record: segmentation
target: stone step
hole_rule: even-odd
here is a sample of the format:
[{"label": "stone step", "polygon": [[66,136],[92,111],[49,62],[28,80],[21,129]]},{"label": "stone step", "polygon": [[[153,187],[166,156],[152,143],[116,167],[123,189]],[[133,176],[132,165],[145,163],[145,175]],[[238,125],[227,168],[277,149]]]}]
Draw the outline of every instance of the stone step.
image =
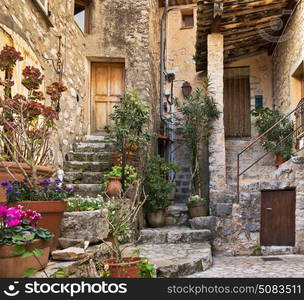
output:
[{"label": "stone step", "polygon": [[75,188],[75,192],[77,196],[78,195],[85,197],[87,196],[91,197],[95,197],[98,195],[102,194],[102,191],[101,184],[70,184]]},{"label": "stone step", "polygon": [[188,227],[180,226],[170,226],[166,227],[149,229],[151,228],[141,230],[140,233],[139,243],[146,244],[164,244],[169,243],[167,244],[190,243],[201,243],[210,240],[212,235],[210,230],[205,229],[203,230],[194,230]]},{"label": "stone step", "polygon": [[81,143],[76,143],[74,146],[74,152],[102,152],[107,151],[105,152],[113,151],[115,150],[115,146],[113,144],[104,142],[79,142]]},{"label": "stone step", "polygon": [[64,180],[66,183],[73,184],[82,184],[80,183],[87,184],[101,184],[103,179],[104,174],[108,173],[106,172],[65,172],[64,175]]},{"label": "stone step", "polygon": [[[148,258],[149,263],[154,264],[157,272],[157,277],[162,278],[177,278],[182,276],[194,274],[199,270],[204,271],[208,269],[213,264],[211,246],[209,242],[204,242],[202,243],[196,243],[188,244],[190,243],[178,244],[148,244],[138,245],[138,249],[140,250],[140,256]],[[128,248],[126,252],[132,253],[132,248]]]},{"label": "stone step", "polygon": [[111,143],[113,142],[113,138],[110,137],[105,135],[106,136],[102,135],[86,135],[84,138],[84,142],[107,142]]},{"label": "stone step", "polygon": [[66,156],[66,161],[84,161],[88,162],[105,161],[111,162],[113,152],[107,152],[104,151],[100,152],[69,152]]},{"label": "stone step", "polygon": [[64,163],[64,171],[76,171],[83,172],[87,171],[94,172],[102,172],[111,170],[112,163],[110,162],[112,161],[101,161],[91,162],[81,161],[83,162],[75,161],[69,161]]}]

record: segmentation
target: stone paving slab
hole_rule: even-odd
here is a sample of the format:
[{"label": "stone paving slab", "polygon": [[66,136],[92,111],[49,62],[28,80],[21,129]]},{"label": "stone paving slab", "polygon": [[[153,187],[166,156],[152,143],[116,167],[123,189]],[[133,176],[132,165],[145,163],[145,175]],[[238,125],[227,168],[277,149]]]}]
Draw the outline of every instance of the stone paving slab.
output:
[{"label": "stone paving slab", "polygon": [[[186,275],[192,274],[196,272],[207,270],[212,264],[212,253],[210,244],[207,242],[202,243],[185,244],[145,244],[137,245],[137,249],[140,249],[140,256],[148,258],[149,262],[155,265],[157,270],[157,277],[175,278]],[[131,252],[134,247],[130,247],[127,252]]]},{"label": "stone paving slab", "polygon": [[187,278],[231,278],[229,277],[238,278],[291,278],[304,277],[304,255],[286,255],[282,256],[271,256],[282,260],[274,261],[265,261],[261,258],[269,258],[269,256],[259,256],[235,257],[215,256],[213,258],[213,266],[204,272],[200,272],[187,276],[180,276]]}]

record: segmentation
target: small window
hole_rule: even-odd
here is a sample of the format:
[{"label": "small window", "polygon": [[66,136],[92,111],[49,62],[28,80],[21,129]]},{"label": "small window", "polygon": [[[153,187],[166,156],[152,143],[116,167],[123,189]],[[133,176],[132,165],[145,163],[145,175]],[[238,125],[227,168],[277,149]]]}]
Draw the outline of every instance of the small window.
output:
[{"label": "small window", "polygon": [[192,9],[186,9],[188,10],[183,10],[181,11],[182,17],[182,28],[193,28],[194,26],[194,14]]},{"label": "small window", "polygon": [[77,24],[81,30],[85,33],[89,33],[89,9],[90,1],[88,0],[75,0],[74,9],[74,19]]}]

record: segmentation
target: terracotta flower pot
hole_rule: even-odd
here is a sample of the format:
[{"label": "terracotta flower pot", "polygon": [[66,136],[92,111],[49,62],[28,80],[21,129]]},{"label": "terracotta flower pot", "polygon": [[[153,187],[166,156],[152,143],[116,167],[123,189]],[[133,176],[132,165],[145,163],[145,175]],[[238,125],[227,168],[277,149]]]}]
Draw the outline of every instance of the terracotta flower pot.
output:
[{"label": "terracotta flower pot", "polygon": [[165,224],[165,216],[166,210],[164,209],[158,209],[158,210],[151,212],[150,211],[147,215],[147,218],[149,225],[153,228],[163,227]]},{"label": "terracotta flower pot", "polygon": [[67,201],[23,201],[19,202],[10,203],[10,206],[22,205],[26,209],[31,209],[36,211],[40,213],[42,217],[38,224],[39,227],[44,228],[54,234],[52,242],[50,246],[50,251],[54,251],[56,249],[60,232],[61,224],[63,216],[67,206]]},{"label": "terracotta flower pot", "polygon": [[206,216],[208,215],[208,204],[204,201],[201,201],[197,202],[187,203],[187,205],[191,219],[192,218]]},{"label": "terracotta flower pot", "polygon": [[117,262],[117,259],[113,258],[107,259],[102,262],[104,265],[108,265],[109,266],[110,278],[141,278],[140,274],[140,270],[136,267],[138,265],[137,264],[141,263],[141,259],[138,257],[124,257],[126,258],[122,258],[123,262]]},{"label": "terracotta flower pot", "polygon": [[[7,172],[5,167],[8,167],[11,173],[15,176],[18,181],[20,181],[24,180],[24,177],[21,171],[18,166],[15,162],[8,162],[8,161],[0,164],[0,182],[4,181],[13,180],[15,179]],[[51,168],[43,166],[37,166],[37,174],[39,178],[39,179],[43,180],[44,179],[49,179],[54,174],[55,170]],[[6,190],[1,187],[0,188],[0,204],[6,202]],[[31,175],[32,174],[32,170],[31,169],[28,165],[24,163],[19,164],[23,167],[27,174]]]},{"label": "terracotta flower pot", "polygon": [[[112,154],[112,162],[113,166],[121,166],[122,164],[122,154],[120,153],[116,153]],[[127,152],[126,155],[126,163],[127,165],[131,165],[135,158],[135,157],[134,153],[130,152]]]},{"label": "terracotta flower pot", "polygon": [[109,197],[119,197],[121,194],[122,190],[122,186],[120,177],[110,177],[109,179],[109,183],[106,189],[106,192]]},{"label": "terracotta flower pot", "polygon": [[40,270],[46,267],[48,263],[49,257],[50,247],[51,241],[46,241],[38,239],[31,244],[26,245],[25,247],[27,251],[32,251],[35,249],[42,249],[43,253],[38,258],[41,264],[41,266],[37,261],[34,256],[26,257],[26,258],[13,254],[13,250],[17,245],[4,245],[0,246],[0,278],[14,278],[23,277],[26,270],[30,268],[34,268]]},{"label": "terracotta flower pot", "polygon": [[276,167],[278,167],[285,162],[286,162],[286,159],[280,154],[276,154],[276,159],[275,163]]}]

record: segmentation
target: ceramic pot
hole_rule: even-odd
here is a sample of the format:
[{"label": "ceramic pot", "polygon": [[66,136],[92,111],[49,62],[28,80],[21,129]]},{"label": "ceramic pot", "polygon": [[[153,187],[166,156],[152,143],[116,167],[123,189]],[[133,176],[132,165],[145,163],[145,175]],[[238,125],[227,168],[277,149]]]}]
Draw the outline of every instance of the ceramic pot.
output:
[{"label": "ceramic pot", "polygon": [[113,258],[107,259],[102,262],[102,264],[107,265],[109,266],[110,278],[141,278],[140,274],[140,270],[137,268],[137,264],[141,263],[141,259],[138,257],[124,257],[121,262],[117,262],[117,259]]},{"label": "ceramic pot", "polygon": [[276,167],[278,167],[285,162],[286,162],[286,159],[280,154],[276,154],[276,159],[275,163]]},{"label": "ceramic pot", "polygon": [[32,251],[35,249],[39,249],[43,250],[43,254],[38,257],[39,263],[34,256],[26,257],[18,256],[13,254],[13,250],[17,245],[4,245],[0,246],[0,278],[18,278],[22,277],[27,269],[32,268],[39,270],[43,269],[47,266],[49,258],[50,248],[51,241],[46,241],[38,239],[31,244],[26,245],[25,247],[27,251]]},{"label": "ceramic pot", "polygon": [[166,210],[164,209],[158,209],[158,210],[151,212],[150,211],[147,215],[147,219],[150,226],[154,228],[163,227],[165,224],[165,216]]},{"label": "ceramic pot", "polygon": [[122,189],[122,185],[120,177],[110,177],[109,179],[109,183],[106,189],[106,192],[109,197],[119,197],[121,195]]},{"label": "ceramic pot", "polygon": [[42,217],[38,224],[39,227],[44,228],[54,234],[52,242],[50,246],[50,250],[51,252],[55,250],[57,246],[58,242],[63,215],[67,207],[67,201],[23,201],[21,202],[15,202],[10,204],[10,206],[22,205],[26,211],[26,209],[31,209],[36,211],[40,213]]}]

